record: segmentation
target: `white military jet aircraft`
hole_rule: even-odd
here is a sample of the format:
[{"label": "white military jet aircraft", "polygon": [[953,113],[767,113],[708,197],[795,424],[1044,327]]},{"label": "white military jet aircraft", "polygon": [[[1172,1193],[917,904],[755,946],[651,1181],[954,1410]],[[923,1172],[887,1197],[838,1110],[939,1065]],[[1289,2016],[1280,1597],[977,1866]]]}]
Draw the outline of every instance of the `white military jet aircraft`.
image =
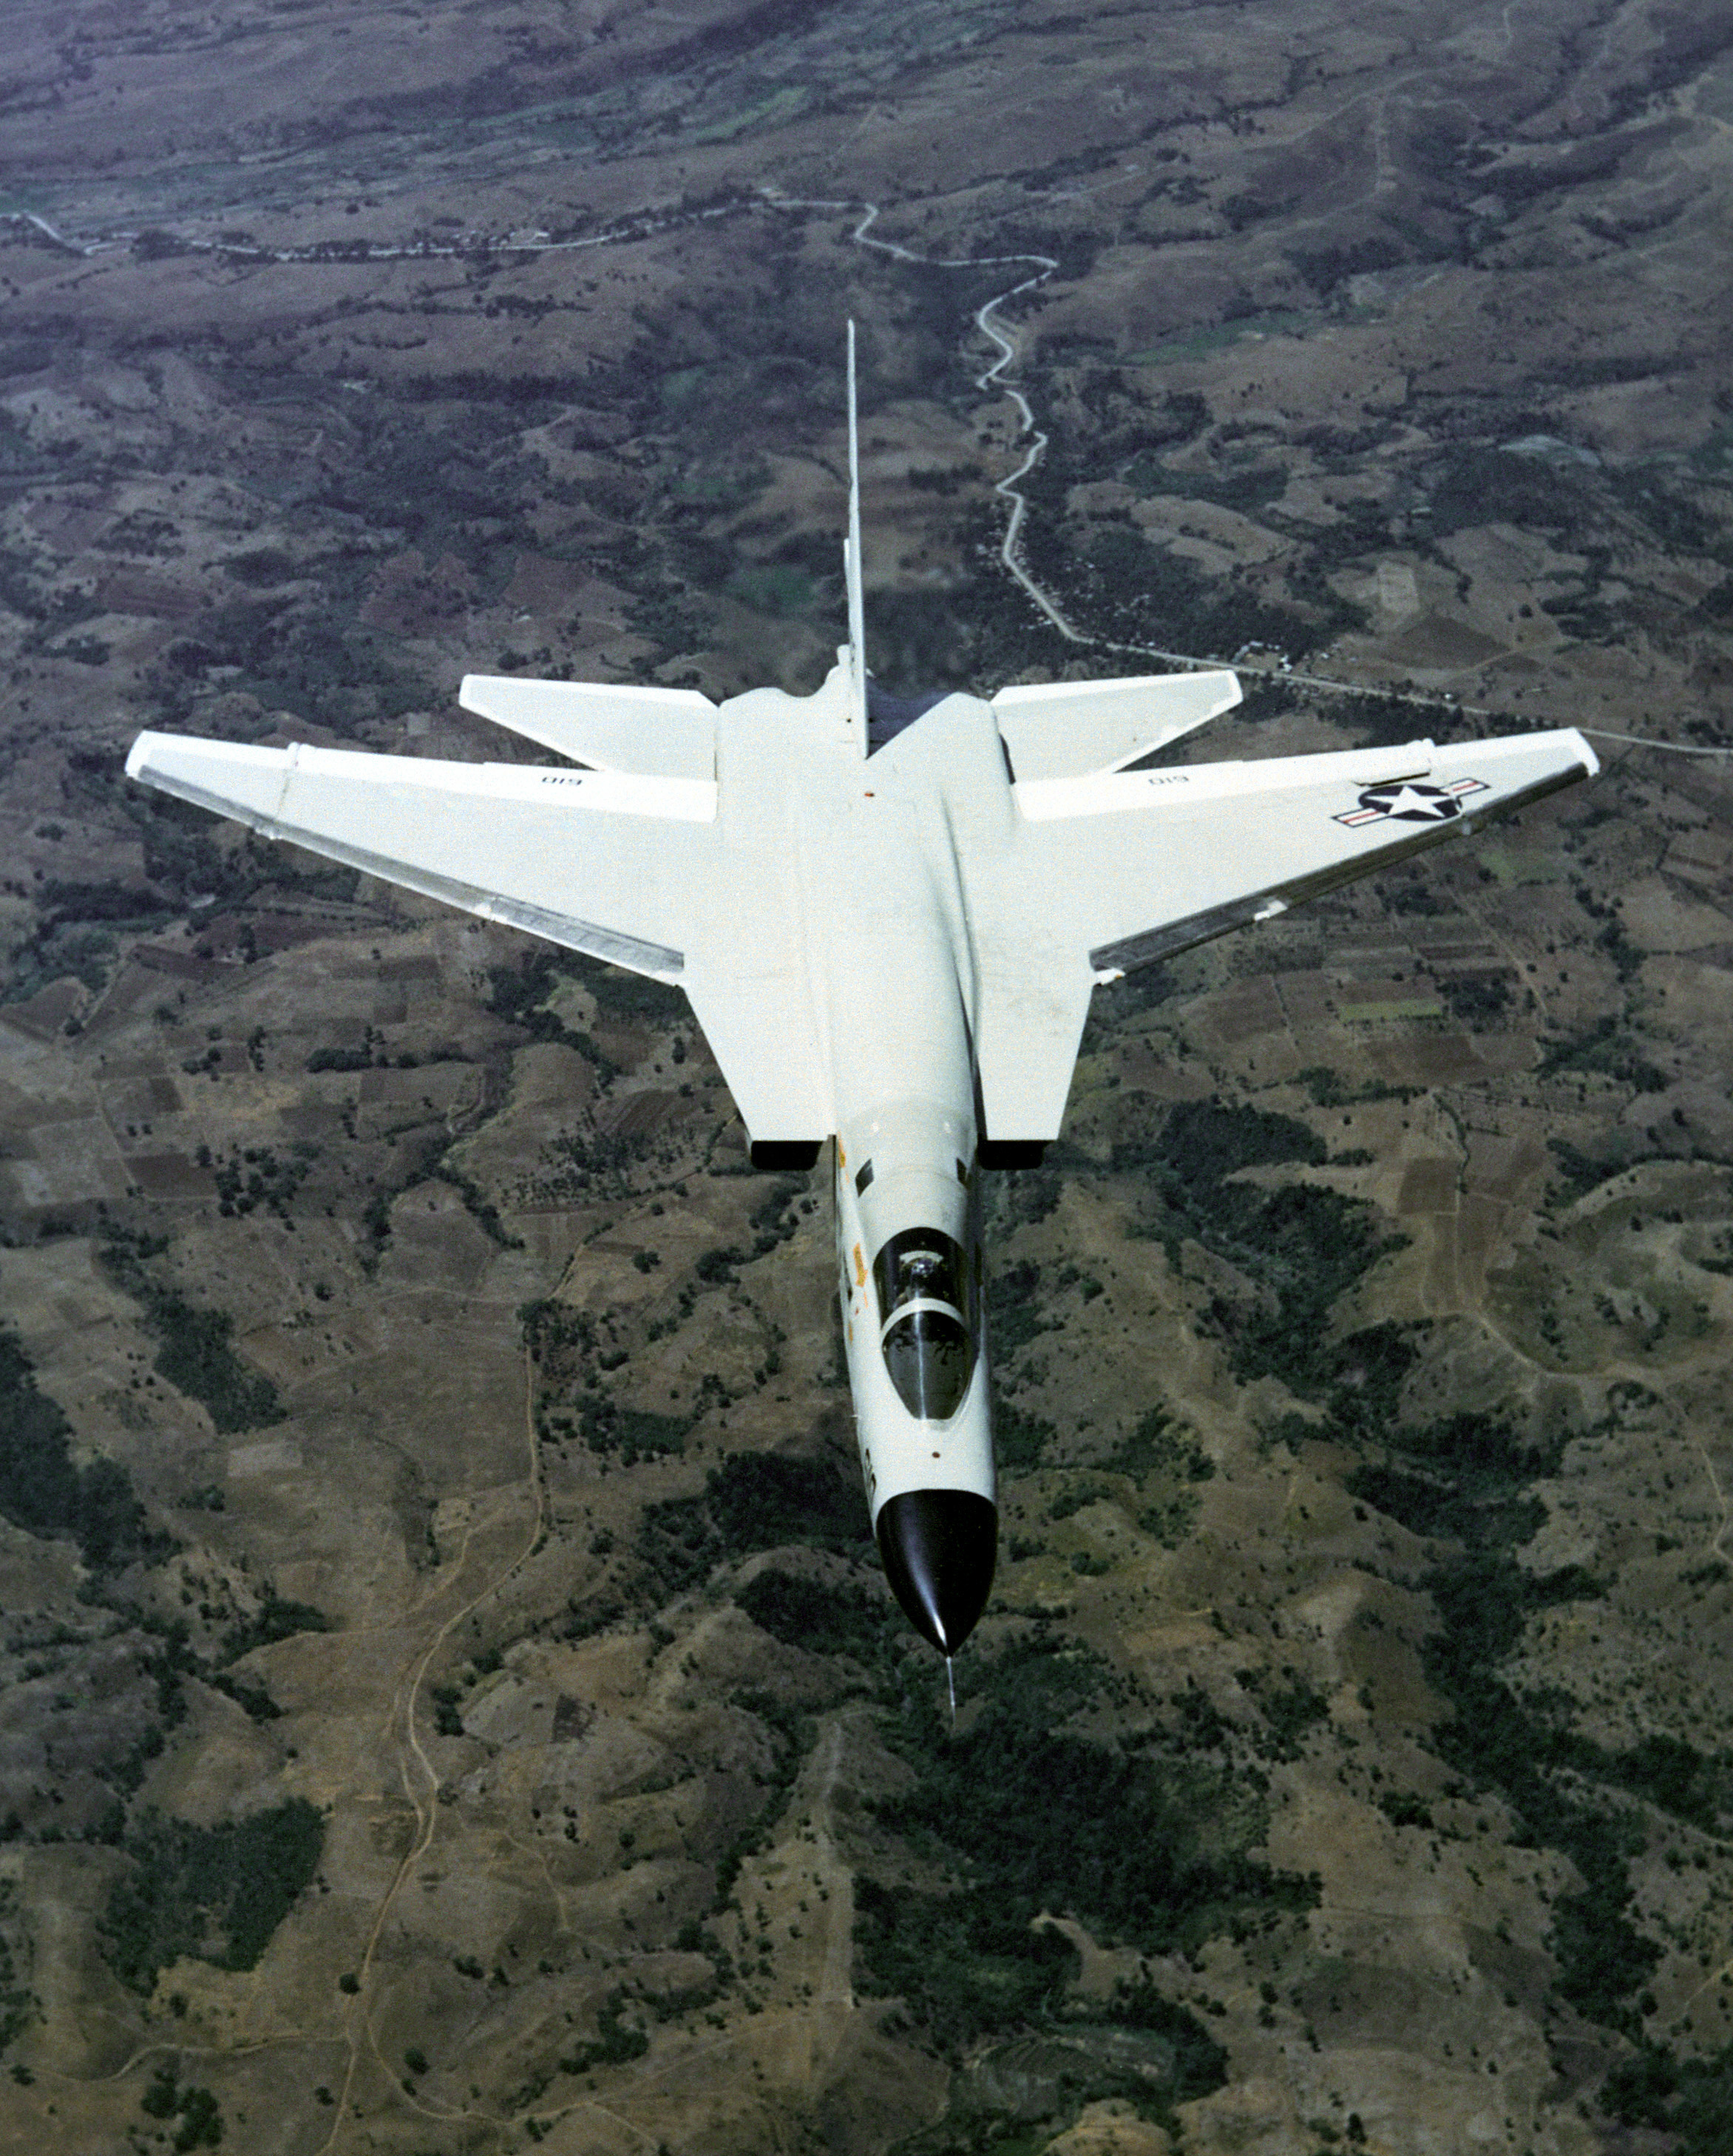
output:
[{"label": "white military jet aircraft", "polygon": [[341,863],[684,989],[733,1095],[759,1167],[811,1167],[833,1137],[842,1306],[865,1488],[885,1573],[910,1622],[948,1658],[984,1609],[996,1564],[997,1514],[984,1330],[978,1169],[1033,1165],[1059,1132],[1092,988],[1390,865],[1595,773],[1597,759],[1577,731],[1176,767],[1158,752],[1241,699],[1228,670],[893,699],[872,683],[864,662],[853,331],[850,326],[847,642],[822,687],[805,699],[765,687],[715,705],[695,691],[466,676],[460,703],[565,758],[561,767],[464,764],[295,746],[281,750],[144,732],[127,758],[130,776]]}]

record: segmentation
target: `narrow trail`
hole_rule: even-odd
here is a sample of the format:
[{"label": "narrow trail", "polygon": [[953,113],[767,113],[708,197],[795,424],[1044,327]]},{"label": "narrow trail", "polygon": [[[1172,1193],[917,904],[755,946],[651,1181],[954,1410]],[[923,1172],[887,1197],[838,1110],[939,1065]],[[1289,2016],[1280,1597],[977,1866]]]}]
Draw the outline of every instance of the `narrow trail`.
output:
[{"label": "narrow trail", "polygon": [[[1021,547],[1030,507],[1020,485],[1038,464],[1049,443],[1023,390],[1002,378],[1021,350],[1018,332],[993,319],[1008,302],[1043,284],[1059,267],[1057,258],[1031,252],[968,257],[933,257],[871,234],[883,206],[864,199],[787,197],[761,186],[749,195],[704,207],[636,213],[597,234],[556,239],[547,234],[464,234],[446,240],[323,242],[274,249],[177,234],[184,251],[243,263],[337,264],[575,253],[612,245],[637,244],[669,232],[761,208],[860,213],[851,241],[920,266],[958,270],[1017,264],[1033,265],[1033,270],[990,299],[974,315],[976,327],[997,347],[998,357],[974,380],[977,390],[996,390],[1012,402],[1018,417],[1016,440],[1027,439],[1023,460],[993,487],[1011,509],[999,551],[1000,564],[1058,634],[1076,647],[1157,660],[1167,667],[1205,670],[1233,665],[1232,660],[1095,635],[1079,628],[1029,571]],[[1508,715],[1438,693],[1325,676],[1295,669],[1242,666],[1236,670],[1327,695],[1371,698],[1459,718],[1497,719]],[[141,234],[123,228],[84,239],[66,234],[33,212],[0,213],[0,224],[33,230],[46,243],[73,256],[90,259],[131,247]],[[1733,747],[1698,747],[1582,726],[1588,737],[1670,754],[1715,758],[1733,757]],[[1375,97],[1372,194],[1386,185],[1387,105],[1409,80],[1403,78],[1350,101]]]},{"label": "narrow trail", "polygon": [[1693,1431],[1693,1441],[1698,1450],[1720,1512],[1720,1524],[1710,1541],[1709,1548],[1710,1558],[1725,1560],[1726,1553],[1723,1545],[1733,1518],[1726,1494],[1710,1455],[1700,1435]]},{"label": "narrow trail", "polygon": [[854,1910],[853,1872],[838,1851],[835,1840],[833,1802],[842,1764],[845,1718],[840,1716],[832,1721],[824,1738],[823,1758],[811,1815],[818,1863],[828,1872],[831,1896],[822,1976],[816,2004],[851,2011],[855,2003],[852,1986]]},{"label": "narrow trail", "polygon": [[[527,1346],[525,1350],[525,1425],[532,1516],[525,1543],[502,1569],[449,1614],[406,1667],[393,1700],[390,1719],[402,1727],[397,1759],[403,1789],[415,1815],[416,1833],[377,1910],[358,1969],[360,2034],[352,2025],[348,2034],[349,2056],[330,2132],[320,2147],[319,2156],[335,2149],[346,2122],[355,2080],[361,2063],[361,2041],[388,2080],[396,2079],[380,2048],[368,1989],[383,1930],[403,1888],[428,1853],[437,1835],[442,1780],[421,1741],[417,1712],[422,1685],[436,1656],[454,1629],[515,1576],[539,1548],[546,1522],[546,1499],[536,1424],[535,1373]],[[472,1524],[463,1547],[453,1584],[460,1577],[474,1530]],[[418,2104],[428,2115],[443,2118],[471,2114],[439,2112]]]},{"label": "narrow trail", "polygon": [[[1024,390],[1002,377],[1021,350],[1018,331],[994,318],[1007,304],[1044,284],[1060,265],[1055,258],[1035,253],[935,258],[871,234],[882,206],[863,199],[786,198],[765,188],[759,198],[770,208],[861,213],[849,239],[854,243],[920,266],[957,270],[1016,264],[1034,264],[1034,271],[991,297],[974,315],[977,329],[998,348],[997,359],[974,379],[977,391],[997,391],[1012,402],[1018,418],[1017,439],[1028,440],[1017,469],[994,484],[994,491],[1010,504],[1010,515],[999,548],[999,562],[1052,627],[1069,643],[1083,648],[1158,660],[1172,667],[1212,670],[1233,663],[1226,660],[1095,635],[1079,628],[1029,571],[1020,544],[1030,511],[1020,484],[1035,469],[1050,443]],[[1375,698],[1454,717],[1494,718],[1504,715],[1438,693],[1350,681],[1291,668],[1241,667],[1236,670],[1331,695]],[[1700,747],[1584,726],[1577,730],[1592,738],[1688,757],[1733,757],[1733,747]],[[1372,192],[1384,185],[1387,101],[1402,85],[1400,82],[1378,93],[1374,117],[1379,170]]]},{"label": "narrow trail", "polygon": [[[602,246],[640,241],[683,227],[731,215],[751,205],[748,198],[693,209],[640,213],[597,234],[556,239],[541,232],[527,236],[464,234],[447,240],[418,240],[401,244],[367,241],[310,243],[305,246],[274,248],[179,234],[174,235],[180,251],[240,263],[338,264],[473,258],[492,254],[535,254],[581,252]],[[0,213],[0,224],[31,228],[59,250],[86,260],[128,249],[142,236],[139,231],[124,228],[84,239],[66,234],[33,212]]]},{"label": "narrow trail", "polygon": [[850,236],[854,244],[883,251],[896,259],[927,267],[956,270],[1032,264],[1034,272],[1015,281],[978,307],[973,318],[977,330],[997,348],[997,357],[973,380],[977,391],[1000,393],[1012,403],[1018,420],[1016,439],[1028,439],[1021,464],[994,485],[994,491],[1010,504],[1010,516],[1000,546],[998,561],[1050,624],[1069,643],[1086,648],[1153,658],[1178,667],[1213,670],[1224,663],[1216,659],[1095,636],[1074,625],[1055,598],[1029,572],[1020,545],[1030,507],[1019,484],[1035,469],[1049,445],[1049,437],[1038,425],[1028,398],[1019,387],[1002,378],[1021,350],[1018,332],[995,319],[1000,310],[1018,297],[1042,285],[1060,266],[1056,258],[1028,252],[972,257],[932,257],[871,235],[871,228],[881,214],[881,205],[863,200],[786,198],[765,191],[761,199],[771,208],[862,213]]},{"label": "narrow trail", "polygon": [[[1000,564],[1058,634],[1075,647],[1156,660],[1172,668],[1213,669],[1228,663],[1219,659],[1095,635],[1079,627],[1029,571],[1022,549],[1031,508],[1023,487],[1050,445],[1027,393],[1007,377],[1022,350],[1022,334],[1002,311],[1055,275],[1059,259],[1035,253],[933,258],[874,234],[882,206],[868,201],[787,198],[761,188],[754,196],[703,208],[630,218],[602,232],[577,239],[462,237],[454,241],[333,249],[239,249],[194,239],[185,243],[187,252],[287,264],[564,253],[642,242],[679,228],[761,208],[858,213],[849,239],[903,263],[946,270],[1002,267],[1023,271],[974,311],[973,326],[996,355],[972,380],[977,392],[1005,397],[1015,412],[1021,461],[993,486],[1010,511],[997,554]],[[510,1582],[536,1553],[546,1524],[546,1505],[535,1420],[535,1378],[526,1350],[525,1416],[532,1516],[523,1544],[500,1570],[450,1612],[404,1665],[387,1711],[387,1727],[396,1732],[398,1770],[415,1820],[413,1839],[379,1902],[357,1972],[361,1989],[346,2035],[349,2058],[321,2156],[331,2156],[346,2126],[365,2051],[391,2084],[397,2082],[381,2048],[371,1992],[384,1930],[403,1892],[437,1840],[442,1779],[419,1735],[418,1709],[427,1674],[454,1630]],[[1242,672],[1325,694],[1379,699],[1458,718],[1492,718],[1494,712],[1437,695],[1325,676],[1294,669],[1241,668]],[[31,227],[46,244],[85,259],[127,248],[137,235],[121,232],[85,241],[67,235],[33,213],[0,214],[0,223]],[[818,2003],[832,2010],[853,2008],[849,1928],[833,1923]],[[847,1869],[832,1840],[829,1811],[843,1748],[840,1724],[831,1727],[821,1783],[822,1820],[815,1813],[821,1855],[843,1877]],[[1697,747],[1584,726],[1590,738],[1686,757],[1726,758],[1733,747]],[[411,2108],[431,2121],[483,2124],[501,2131],[520,2129],[524,2120],[438,2107],[410,2097]],[[537,2112],[548,2119],[587,2110],[652,2148],[654,2137],[602,2103],[585,2099]],[[482,1524],[471,1518],[446,1586],[433,1588],[406,1614],[413,1619],[460,1584]],[[1721,1555],[1733,1514],[1711,1457],[1697,1441],[1722,1517],[1710,1548]],[[208,2047],[211,2056],[233,2056],[272,2048],[305,2033],[279,2030],[230,2048]],[[696,2048],[700,2056],[737,2046],[747,2032],[734,2031]],[[145,2046],[109,2079],[120,2077],[154,2051],[195,2046]],[[1479,1310],[1479,1319],[1521,1361],[1530,1359]],[[1719,1969],[1698,1988],[1705,1991],[1720,1979]]]}]

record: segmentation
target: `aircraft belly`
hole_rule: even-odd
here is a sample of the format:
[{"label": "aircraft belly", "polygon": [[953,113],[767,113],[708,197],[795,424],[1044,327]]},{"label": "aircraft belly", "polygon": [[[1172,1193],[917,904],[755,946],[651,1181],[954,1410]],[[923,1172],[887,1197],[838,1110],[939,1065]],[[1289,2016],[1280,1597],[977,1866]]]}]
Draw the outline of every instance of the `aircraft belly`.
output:
[{"label": "aircraft belly", "polygon": [[808,956],[815,1009],[823,1013],[838,1128],[877,1104],[913,1096],[966,1106],[972,1098],[973,1083],[958,958],[946,919],[936,906],[909,819],[903,845],[888,844],[883,829],[838,873],[834,861],[816,879],[809,875],[804,893]]},{"label": "aircraft belly", "polygon": [[927,952],[912,941],[894,947],[866,947],[852,942],[831,956],[828,997],[832,1095],[839,1130],[847,1130],[865,1114],[900,1101],[919,1098],[969,1115],[973,1090],[968,1044],[956,978],[946,953]]}]

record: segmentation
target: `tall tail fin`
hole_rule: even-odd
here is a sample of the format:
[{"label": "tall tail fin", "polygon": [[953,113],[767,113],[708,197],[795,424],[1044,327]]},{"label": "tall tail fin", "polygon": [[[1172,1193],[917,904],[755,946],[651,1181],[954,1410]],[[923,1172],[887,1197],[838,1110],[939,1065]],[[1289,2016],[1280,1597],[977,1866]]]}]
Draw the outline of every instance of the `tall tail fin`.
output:
[{"label": "tall tail fin", "polygon": [[847,591],[849,670],[852,706],[851,720],[857,731],[863,757],[868,753],[867,682],[864,639],[854,321],[848,322],[847,369],[849,493],[848,531],[844,546],[844,565]]}]

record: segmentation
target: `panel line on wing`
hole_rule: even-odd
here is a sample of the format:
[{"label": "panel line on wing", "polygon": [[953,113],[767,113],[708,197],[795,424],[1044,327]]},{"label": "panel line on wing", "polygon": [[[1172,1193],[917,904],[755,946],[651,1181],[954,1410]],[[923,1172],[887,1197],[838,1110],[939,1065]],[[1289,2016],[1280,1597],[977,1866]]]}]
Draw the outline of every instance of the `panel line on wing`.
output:
[{"label": "panel line on wing", "polygon": [[1105,984],[1135,969],[1155,963],[1317,897],[1368,873],[1404,861],[1417,853],[1472,830],[1479,821],[1510,814],[1591,774],[1584,766],[1577,765],[1511,793],[1485,810],[1419,827],[1410,836],[1378,848],[1374,865],[1363,854],[1350,855],[1304,877],[1189,915],[1090,949],[1088,957],[1098,984]]},{"label": "panel line on wing", "polygon": [[674,983],[684,973],[684,954],[679,950],[494,892],[290,824],[225,798],[177,774],[151,771],[151,783],[192,803],[242,822],[268,839],[293,844],[364,873],[588,955]]}]

